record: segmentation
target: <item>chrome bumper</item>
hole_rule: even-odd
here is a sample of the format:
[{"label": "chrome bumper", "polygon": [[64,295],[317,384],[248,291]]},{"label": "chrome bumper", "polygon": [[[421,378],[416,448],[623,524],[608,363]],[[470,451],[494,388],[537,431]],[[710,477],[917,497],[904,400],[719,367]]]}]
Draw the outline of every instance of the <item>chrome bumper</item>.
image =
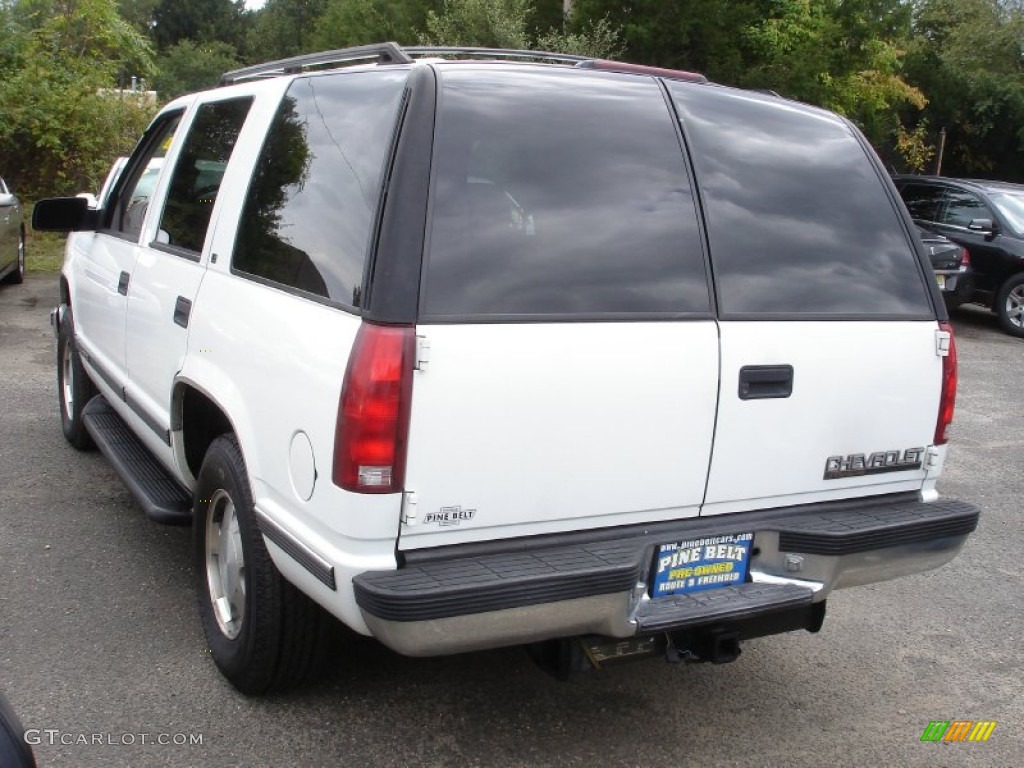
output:
[{"label": "chrome bumper", "polygon": [[[682,521],[676,529],[625,531],[621,538],[609,538],[608,532],[593,532],[600,540],[569,545],[477,553],[472,551],[415,560],[396,572],[367,572],[355,578],[356,600],[373,635],[390,648],[410,656],[444,655],[581,635],[629,638],[652,633],[752,621],[820,603],[835,589],[877,582],[934,569],[954,559],[979,519],[977,509],[959,502],[924,502],[903,500],[827,510],[745,513],[722,518]],[[704,592],[698,601],[683,597],[667,607],[668,598],[650,599],[649,578],[656,545],[698,536],[754,531],[748,583]],[[511,563],[521,570],[502,577],[500,568]],[[603,569],[588,562],[595,557],[608,565]],[[572,562],[584,565],[563,568],[558,564]]]}]

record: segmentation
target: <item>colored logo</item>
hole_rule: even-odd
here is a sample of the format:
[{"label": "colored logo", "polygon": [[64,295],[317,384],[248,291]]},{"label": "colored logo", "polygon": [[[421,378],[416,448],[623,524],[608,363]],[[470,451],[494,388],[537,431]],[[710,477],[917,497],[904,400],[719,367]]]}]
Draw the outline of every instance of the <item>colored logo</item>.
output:
[{"label": "colored logo", "polygon": [[979,742],[987,741],[997,725],[996,721],[930,721],[919,740],[923,742],[960,742],[964,741]]}]

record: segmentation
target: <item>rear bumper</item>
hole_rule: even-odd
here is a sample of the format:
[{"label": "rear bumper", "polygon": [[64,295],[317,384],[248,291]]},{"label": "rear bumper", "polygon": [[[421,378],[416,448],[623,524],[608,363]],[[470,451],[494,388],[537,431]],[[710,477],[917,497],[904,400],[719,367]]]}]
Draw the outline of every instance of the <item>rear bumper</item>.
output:
[{"label": "rear bumper", "polygon": [[963,267],[956,270],[935,270],[936,276],[942,276],[943,281],[942,294],[945,302],[953,307],[972,300],[974,289],[974,274],[970,268]]},{"label": "rear bumper", "polygon": [[[562,536],[539,537],[407,553],[405,566],[395,571],[368,571],[354,578],[355,598],[373,635],[394,650],[412,656],[441,655],[588,634],[619,638],[765,619],[821,603],[833,589],[887,580],[936,568],[953,559],[978,523],[978,509],[954,500],[923,502],[912,495],[899,495],[841,504],[818,505],[685,520],[640,527],[600,530]],[[748,581],[741,585],[652,600],[648,582],[657,545],[699,537],[754,532]]]}]

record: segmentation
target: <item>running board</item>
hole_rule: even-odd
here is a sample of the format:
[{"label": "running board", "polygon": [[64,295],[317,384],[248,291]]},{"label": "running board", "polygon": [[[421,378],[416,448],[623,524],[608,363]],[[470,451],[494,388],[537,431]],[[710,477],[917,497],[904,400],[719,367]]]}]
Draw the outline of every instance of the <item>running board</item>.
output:
[{"label": "running board", "polygon": [[82,412],[83,424],[100,450],[148,516],[158,523],[173,525],[190,525],[192,521],[192,497],[190,492],[179,484],[157,460],[100,394],[91,399]]}]

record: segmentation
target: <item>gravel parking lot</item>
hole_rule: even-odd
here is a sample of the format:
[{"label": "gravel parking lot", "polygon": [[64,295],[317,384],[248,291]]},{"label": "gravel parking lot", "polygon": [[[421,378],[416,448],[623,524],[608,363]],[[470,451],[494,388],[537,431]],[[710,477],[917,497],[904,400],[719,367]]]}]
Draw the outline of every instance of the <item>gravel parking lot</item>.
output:
[{"label": "gravel parking lot", "polygon": [[[625,766],[1024,765],[1024,652],[1022,648],[1024,579],[1018,558],[1023,549],[1024,446],[1024,342],[1001,334],[989,313],[970,309],[954,316],[960,359],[960,389],[951,451],[940,490],[982,507],[982,524],[958,559],[938,572],[835,594],[821,634],[798,633],[752,641],[733,665],[670,666],[657,658],[611,668],[559,683],[534,666],[521,650],[511,649],[442,659],[408,660],[359,637],[339,636],[329,668],[317,682],[289,695],[249,700],[232,690],[212,665],[198,621],[188,557],[190,531],[150,523],[99,454],[79,454],[64,442],[59,426],[49,311],[57,302],[57,277],[46,274],[0,292],[0,687],[40,744],[34,747],[40,766],[542,766]],[[930,720],[997,720],[988,743],[920,743],[921,733]]]}]

